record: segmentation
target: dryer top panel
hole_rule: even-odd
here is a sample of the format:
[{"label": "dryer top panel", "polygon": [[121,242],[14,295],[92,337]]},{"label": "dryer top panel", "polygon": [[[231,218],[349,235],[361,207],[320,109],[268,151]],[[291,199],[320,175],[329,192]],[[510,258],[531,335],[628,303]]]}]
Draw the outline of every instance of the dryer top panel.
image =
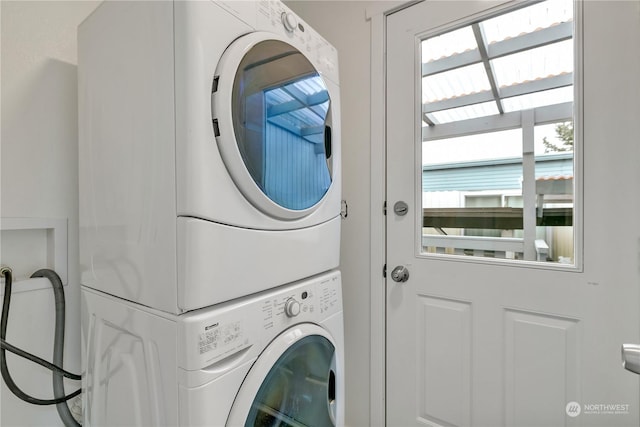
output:
[{"label": "dryer top panel", "polygon": [[[178,322],[178,366],[186,370],[196,370],[208,367],[239,354],[243,355],[251,350],[259,352],[276,336],[291,326],[301,323],[321,324],[326,319],[342,311],[341,284],[340,272],[334,271],[313,278],[241,299],[199,310],[180,316]],[[250,354],[241,359],[251,358]]]},{"label": "dryer top panel", "polygon": [[219,5],[256,30],[261,31],[266,31],[278,34],[286,38],[299,49],[312,58],[317,65],[320,72],[323,76],[338,84],[338,55],[336,49],[318,33],[285,5],[279,1],[230,1],[212,0]]}]

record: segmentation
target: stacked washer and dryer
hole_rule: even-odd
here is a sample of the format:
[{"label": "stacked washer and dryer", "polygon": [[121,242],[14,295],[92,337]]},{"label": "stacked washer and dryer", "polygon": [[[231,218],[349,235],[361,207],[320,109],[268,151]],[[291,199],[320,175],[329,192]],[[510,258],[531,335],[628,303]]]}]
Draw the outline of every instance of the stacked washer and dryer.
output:
[{"label": "stacked washer and dryer", "polygon": [[131,2],[105,1],[78,29],[80,238],[84,407],[85,425],[236,425],[327,426],[344,424],[344,378],[343,323],[339,264],[341,170],[340,163],[340,120],[337,51],[279,1],[219,1]]}]

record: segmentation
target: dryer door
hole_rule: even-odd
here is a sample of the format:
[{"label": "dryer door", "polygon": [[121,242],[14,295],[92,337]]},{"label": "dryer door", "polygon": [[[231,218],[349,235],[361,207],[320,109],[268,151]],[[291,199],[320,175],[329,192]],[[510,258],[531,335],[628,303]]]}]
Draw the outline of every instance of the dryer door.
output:
[{"label": "dryer door", "polygon": [[237,39],[225,52],[218,66],[212,86],[212,117],[214,132],[224,162],[236,185],[247,199],[262,212],[279,219],[298,219],[310,214],[318,207],[332,185],[331,102],[329,91],[322,77],[307,56],[286,41],[273,34],[256,32]]},{"label": "dryer door", "polygon": [[333,426],[342,424],[336,422],[337,412],[336,379],[336,350],[332,339],[320,326],[309,324],[302,324],[294,327],[279,336],[270,344],[256,361],[245,379],[232,408],[227,425],[262,426],[268,425],[289,426]]}]

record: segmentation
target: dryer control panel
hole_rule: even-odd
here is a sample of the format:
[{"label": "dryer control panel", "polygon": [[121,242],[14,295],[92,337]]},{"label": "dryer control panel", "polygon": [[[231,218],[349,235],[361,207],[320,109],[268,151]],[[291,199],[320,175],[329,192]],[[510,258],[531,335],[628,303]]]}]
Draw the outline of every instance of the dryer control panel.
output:
[{"label": "dryer control panel", "polygon": [[273,32],[289,39],[293,45],[312,59],[321,73],[334,82],[338,84],[338,57],[337,50],[326,40],[301,18],[279,0],[264,0],[262,1],[215,1],[222,7],[257,30]]},{"label": "dryer control panel", "polygon": [[255,295],[228,302],[209,308],[199,310],[179,316],[178,327],[178,365],[185,370],[199,370],[236,355],[261,351],[267,343],[291,326],[301,323],[311,323],[322,325],[324,320],[342,311],[341,284],[340,272],[335,271]]}]

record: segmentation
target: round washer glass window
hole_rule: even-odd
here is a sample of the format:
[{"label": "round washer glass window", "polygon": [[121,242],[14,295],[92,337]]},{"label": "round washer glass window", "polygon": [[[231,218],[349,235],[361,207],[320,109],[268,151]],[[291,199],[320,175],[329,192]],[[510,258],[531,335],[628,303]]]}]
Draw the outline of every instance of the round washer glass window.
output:
[{"label": "round washer glass window", "polygon": [[233,122],[238,149],[249,173],[257,185],[268,198],[282,207],[293,210],[305,210],[317,204],[324,196],[332,183],[331,158],[331,121],[329,92],[322,78],[306,57],[295,48],[284,42],[276,40],[267,40],[256,44],[244,55],[235,76],[232,94]]},{"label": "round washer glass window", "polygon": [[252,404],[249,414],[244,427],[271,426],[335,426],[335,385],[334,346],[325,338],[318,335],[311,335],[296,342],[281,356],[265,378]]}]

